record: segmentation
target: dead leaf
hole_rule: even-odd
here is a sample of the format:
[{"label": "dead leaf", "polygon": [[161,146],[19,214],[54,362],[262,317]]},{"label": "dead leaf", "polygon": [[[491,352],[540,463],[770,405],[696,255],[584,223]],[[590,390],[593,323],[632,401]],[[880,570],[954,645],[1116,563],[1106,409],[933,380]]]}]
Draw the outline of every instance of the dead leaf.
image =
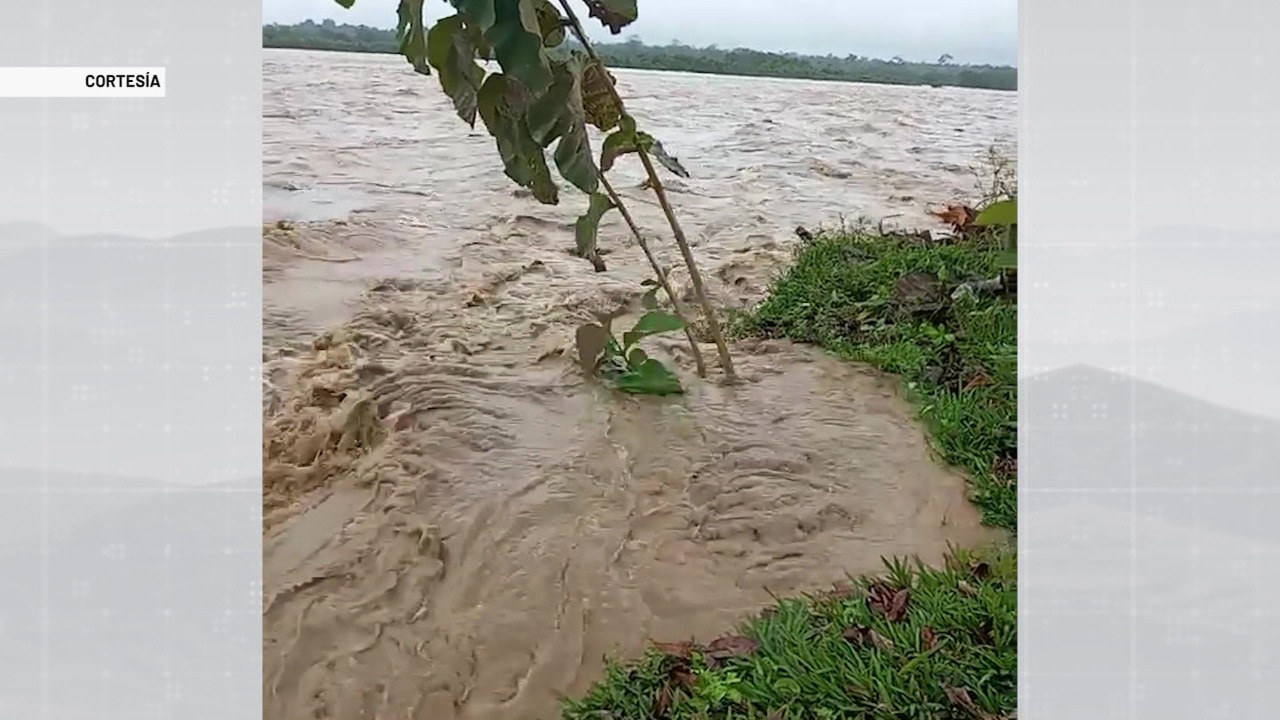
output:
[{"label": "dead leaf", "polygon": [[996,716],[987,712],[980,707],[974,702],[965,688],[945,688],[945,692],[948,699],[952,704],[968,712],[980,720],[1001,720]]},{"label": "dead leaf", "polygon": [[1005,456],[996,459],[993,466],[993,473],[999,478],[1005,479],[1006,483],[1016,480],[1017,472],[1017,461],[1016,457]]},{"label": "dead leaf", "polygon": [[962,232],[973,227],[973,223],[976,218],[976,212],[970,207],[963,205],[948,205],[941,211],[928,211],[933,215],[949,225],[958,232]]},{"label": "dead leaf", "polygon": [[964,387],[965,390],[970,390],[979,387],[983,387],[989,385],[992,379],[983,371],[979,370],[968,380]]},{"label": "dead leaf", "polygon": [[969,597],[973,597],[977,595],[977,590],[972,587],[969,583],[963,580],[959,580],[957,587],[958,591],[962,594]]},{"label": "dead leaf", "polygon": [[910,591],[904,588],[898,591],[893,597],[890,605],[886,613],[886,618],[891,622],[896,622],[901,621],[904,617],[910,601]]},{"label": "dead leaf", "polygon": [[927,651],[931,651],[937,648],[938,644],[938,641],[936,633],[930,626],[923,626],[920,634],[923,647]]},{"label": "dead leaf", "polygon": [[669,643],[663,642],[653,642],[654,647],[660,652],[669,657],[686,660],[690,659],[697,646],[694,643],[687,641]]},{"label": "dead leaf", "polygon": [[669,680],[677,686],[687,688],[692,688],[696,686],[697,682],[697,678],[687,666],[680,665],[672,668],[668,676]]},{"label": "dead leaf", "polygon": [[755,652],[759,647],[759,643],[753,639],[741,636],[724,636],[713,641],[707,646],[706,653],[708,657],[718,660],[744,656]]},{"label": "dead leaf", "polygon": [[833,584],[832,589],[825,594],[828,598],[836,600],[842,600],[851,598],[855,595],[855,590],[852,584],[848,582],[838,582]]},{"label": "dead leaf", "polygon": [[871,628],[864,626],[855,626],[846,631],[843,636],[846,641],[858,646],[871,646],[881,650],[889,650],[893,648],[893,643],[888,639]]},{"label": "dead leaf", "polygon": [[867,601],[872,610],[878,612],[891,622],[898,622],[905,617],[910,598],[910,592],[907,588],[895,589],[883,582],[878,582],[871,586]]},{"label": "dead leaf", "polygon": [[674,694],[670,685],[664,684],[657,692],[653,706],[653,713],[655,718],[661,718],[665,716],[672,703]]}]

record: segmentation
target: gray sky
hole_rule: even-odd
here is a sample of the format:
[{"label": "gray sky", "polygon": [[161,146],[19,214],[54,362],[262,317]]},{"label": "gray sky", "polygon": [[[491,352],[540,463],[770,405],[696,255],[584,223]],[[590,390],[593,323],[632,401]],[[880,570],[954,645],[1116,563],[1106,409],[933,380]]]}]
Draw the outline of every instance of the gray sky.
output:
[{"label": "gray sky", "polygon": [[[749,47],[753,49],[839,55],[854,54],[883,58],[899,55],[910,60],[933,60],[947,52],[959,62],[1017,64],[1017,0],[715,0],[639,0],[640,19],[621,36],[640,35],[647,43],[664,44],[674,39],[695,46]],[[265,23],[295,23],[309,18],[385,27],[394,26],[397,0],[356,0],[356,6],[346,11],[333,0],[262,0]],[[445,0],[427,0],[427,10],[434,19],[450,11]],[[593,35],[602,40],[611,36],[595,23]]]}]

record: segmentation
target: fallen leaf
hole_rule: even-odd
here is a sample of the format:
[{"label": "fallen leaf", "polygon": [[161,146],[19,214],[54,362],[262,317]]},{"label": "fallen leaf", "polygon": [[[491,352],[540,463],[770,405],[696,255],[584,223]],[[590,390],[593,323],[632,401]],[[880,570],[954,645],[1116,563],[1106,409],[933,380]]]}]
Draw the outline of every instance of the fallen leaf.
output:
[{"label": "fallen leaf", "polygon": [[936,633],[930,626],[924,626],[921,630],[921,638],[922,644],[926,651],[931,651],[937,648],[938,642]]},{"label": "fallen leaf", "polygon": [[928,211],[933,215],[949,225],[958,232],[962,232],[971,228],[976,217],[976,213],[973,209],[963,205],[948,205],[941,211]]},{"label": "fallen leaf", "polygon": [[945,688],[945,692],[948,699],[952,704],[968,712],[980,720],[1001,720],[996,716],[987,712],[980,707],[974,702],[965,688]]},{"label": "fallen leaf", "polygon": [[892,598],[891,603],[886,613],[886,618],[891,622],[897,622],[903,619],[910,601],[910,591],[904,588],[898,591]]},{"label": "fallen leaf", "polygon": [[756,651],[759,647],[759,643],[751,638],[739,636],[725,636],[712,641],[705,650],[708,657],[718,660],[744,656]]},{"label": "fallen leaf", "polygon": [[871,646],[881,650],[888,650],[893,648],[893,643],[873,629],[865,626],[855,626],[846,631],[843,635],[844,639],[852,644],[860,646]]},{"label": "fallen leaf", "polygon": [[653,642],[654,647],[660,652],[669,657],[677,658],[686,660],[690,659],[696,647],[694,643],[687,641],[669,643],[663,642]]},{"label": "fallen leaf", "polygon": [[945,693],[949,701],[953,704],[965,710],[976,714],[982,711],[974,702],[965,688],[945,688]]},{"label": "fallen leaf", "polygon": [[655,718],[660,718],[665,716],[673,701],[673,691],[670,685],[665,684],[657,691],[653,705],[653,713]]},{"label": "fallen leaf", "polygon": [[883,582],[879,582],[872,585],[869,589],[868,604],[871,609],[878,612],[891,622],[898,622],[904,618],[910,599],[910,592],[907,588],[895,589]]},{"label": "fallen leaf", "polygon": [[830,599],[842,600],[851,598],[855,595],[855,590],[852,584],[848,582],[838,582],[833,584],[832,589],[825,594]]},{"label": "fallen leaf", "polygon": [[680,665],[672,668],[668,676],[669,680],[678,686],[686,688],[692,688],[696,686],[697,682],[697,678],[687,666]]},{"label": "fallen leaf", "polygon": [[1017,461],[1016,457],[1007,457],[1001,457],[996,459],[993,466],[993,472],[997,477],[1006,479],[1006,481],[1015,480],[1017,475]]}]

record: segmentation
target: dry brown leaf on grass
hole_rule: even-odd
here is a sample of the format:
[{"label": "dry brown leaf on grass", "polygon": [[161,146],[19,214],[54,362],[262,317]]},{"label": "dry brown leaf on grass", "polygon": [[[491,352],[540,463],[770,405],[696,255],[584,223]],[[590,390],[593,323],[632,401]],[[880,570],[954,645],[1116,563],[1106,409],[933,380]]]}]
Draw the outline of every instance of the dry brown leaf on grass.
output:
[{"label": "dry brown leaf on grass", "polygon": [[883,582],[877,582],[870,587],[867,602],[871,609],[879,613],[891,622],[901,621],[905,616],[910,600],[910,592],[907,588],[896,589]]},{"label": "dry brown leaf on grass", "polygon": [[929,213],[949,225],[958,232],[962,232],[972,227],[977,215],[973,208],[963,205],[948,205],[944,209],[936,211],[929,211]]},{"label": "dry brown leaf on grass", "polygon": [[932,627],[924,626],[921,630],[921,637],[922,645],[926,651],[931,651],[937,648],[939,643],[936,633]]},{"label": "dry brown leaf on grass", "polygon": [[854,645],[865,647],[870,646],[883,651],[892,649],[894,647],[891,641],[873,629],[865,626],[856,626],[844,631],[843,638],[848,642]]},{"label": "dry brown leaf on grass", "polygon": [[672,688],[669,684],[665,684],[657,691],[653,705],[653,714],[655,718],[661,718],[665,716],[673,701],[674,697],[674,692]]},{"label": "dry brown leaf on grass", "polygon": [[759,643],[753,639],[741,636],[724,636],[713,641],[706,647],[706,654],[710,659],[721,660],[748,655],[756,651],[759,647]]},{"label": "dry brown leaf on grass", "polygon": [[966,688],[945,688],[944,691],[950,702],[954,705],[966,711],[979,720],[1005,720],[1005,719],[984,710],[973,701]]},{"label": "dry brown leaf on grass", "polygon": [[697,646],[693,643],[688,641],[674,642],[659,642],[655,641],[651,644],[661,653],[669,657],[685,660],[690,659]]}]

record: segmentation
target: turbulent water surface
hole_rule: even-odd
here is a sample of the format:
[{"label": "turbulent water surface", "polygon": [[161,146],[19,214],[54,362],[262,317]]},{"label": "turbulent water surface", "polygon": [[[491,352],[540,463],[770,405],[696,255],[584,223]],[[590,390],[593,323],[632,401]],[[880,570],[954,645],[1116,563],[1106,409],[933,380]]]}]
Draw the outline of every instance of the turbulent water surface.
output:
[{"label": "turbulent water surface", "polygon": [[[274,720],[301,718],[552,718],[558,697],[583,691],[599,675],[605,655],[638,653],[649,639],[710,638],[777,594],[810,590],[879,566],[881,554],[914,554],[937,561],[948,543],[973,544],[991,538],[964,497],[964,479],[932,462],[926,440],[889,378],[780,341],[740,343],[732,348],[746,382],[733,386],[696,379],[679,338],[651,344],[688,379],[689,394],[674,400],[620,397],[583,379],[572,360],[574,327],[592,316],[634,316],[649,268],[616,216],[602,226],[606,274],[571,255],[574,219],[586,203],[568,190],[560,207],[540,206],[505,179],[490,138],[461,124],[434,83],[391,57],[267,50],[264,66],[265,472],[265,715]],[[719,307],[745,306],[757,300],[791,253],[794,229],[864,216],[922,226],[928,205],[973,195],[972,166],[986,147],[1013,142],[1016,102],[1011,93],[623,72],[618,82],[633,111],[690,170],[692,179],[671,180],[671,193]],[[641,226],[658,238],[665,226],[636,165],[624,160],[615,175]],[[658,242],[663,262],[679,265],[668,242]]]}]

